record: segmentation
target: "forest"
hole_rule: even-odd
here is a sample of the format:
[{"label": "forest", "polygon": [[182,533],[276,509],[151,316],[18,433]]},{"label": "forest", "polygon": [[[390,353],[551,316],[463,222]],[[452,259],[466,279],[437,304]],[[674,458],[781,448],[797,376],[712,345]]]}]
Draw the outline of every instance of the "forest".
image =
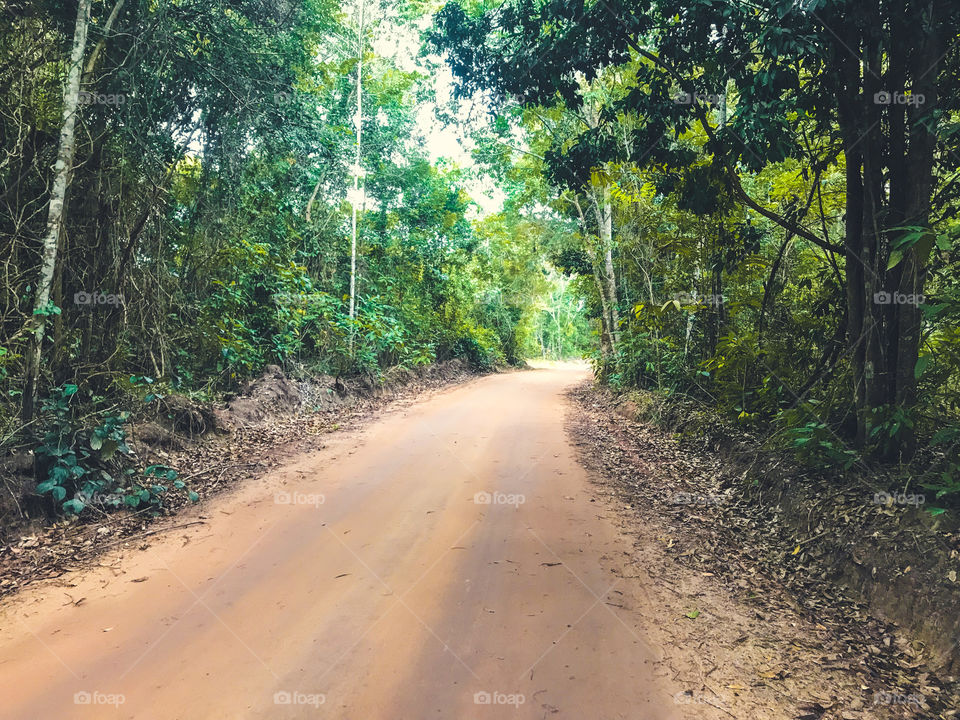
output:
[{"label": "forest", "polygon": [[369,375],[461,357],[482,370],[520,362],[529,353],[554,357],[578,352],[590,333],[559,273],[545,268],[545,250],[566,230],[562,219],[521,199],[485,215],[466,190],[473,170],[429,153],[420,117],[436,91],[429,79],[438,59],[415,57],[429,13],[424,7],[363,2],[351,8],[323,2],[81,2],[3,4],[0,134],[5,152],[0,169],[0,236],[3,278],[0,288],[0,441],[4,455],[36,449],[38,489],[73,513],[82,509],[75,490],[131,489],[122,468],[126,420],[173,393],[207,401],[223,396],[273,362],[293,374]]},{"label": "forest", "polygon": [[[292,376],[381,377],[390,367],[414,368],[461,357],[480,371],[522,365],[527,358],[589,358],[601,383],[694,399],[810,465],[836,474],[892,467],[907,487],[924,487],[930,513],[945,513],[960,502],[960,219],[959,6],[950,0],[735,0],[542,0],[334,3],[327,0],[5,0],[0,31],[0,263],[0,458],[31,453],[35,488],[53,514],[84,512],[76,492],[122,491],[134,506],[165,491],[176,469],[132,465],[124,427],[146,407],[176,395],[213,403],[274,364]],[[457,135],[460,153],[438,150],[442,131]]]},{"label": "forest", "polygon": [[772,446],[792,449],[802,461],[841,477],[851,468],[868,475],[880,465],[897,473],[905,488],[921,486],[936,501],[930,512],[942,514],[960,491],[958,392],[958,104],[956,93],[960,7],[950,2],[864,2],[840,0],[587,2],[517,0],[499,5],[449,2],[438,14],[431,42],[446,54],[463,98],[483,93],[499,113],[494,125],[501,138],[522,135],[526,145],[510,164],[513,175],[548,184],[551,205],[577,227],[549,257],[588,296],[599,339],[592,354],[598,378],[617,388],[639,387],[689,395],[763,435]]}]

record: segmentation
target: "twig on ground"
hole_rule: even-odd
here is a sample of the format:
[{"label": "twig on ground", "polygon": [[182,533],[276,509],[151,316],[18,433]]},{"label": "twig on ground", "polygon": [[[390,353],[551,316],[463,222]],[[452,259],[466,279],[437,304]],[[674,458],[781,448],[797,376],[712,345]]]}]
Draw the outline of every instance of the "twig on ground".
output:
[{"label": "twig on ground", "polygon": [[156,534],[199,524],[206,524],[205,520],[197,520],[172,526],[148,531],[139,534],[118,539],[110,543],[100,546],[101,549],[111,547],[118,544],[138,540],[142,538]]}]

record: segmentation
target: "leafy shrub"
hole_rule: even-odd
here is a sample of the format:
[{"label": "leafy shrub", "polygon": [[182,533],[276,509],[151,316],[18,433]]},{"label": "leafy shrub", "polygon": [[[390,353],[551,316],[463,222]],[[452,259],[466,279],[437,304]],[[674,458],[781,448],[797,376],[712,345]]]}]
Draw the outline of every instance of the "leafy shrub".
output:
[{"label": "leafy shrub", "polygon": [[103,511],[123,505],[134,508],[146,505],[156,514],[162,507],[162,500],[169,488],[161,482],[172,482],[176,489],[186,491],[191,500],[197,501],[197,494],[188,490],[173,468],[163,465],[151,465],[138,473],[127,441],[127,433],[124,427],[130,416],[125,412],[97,413],[94,425],[86,425],[74,415],[71,401],[79,388],[73,384],[63,384],[42,401],[41,414],[43,433],[35,452],[41,463],[43,480],[36,486],[37,493],[50,496],[65,513],[78,514],[88,507],[94,507]]},{"label": "leafy shrub", "polygon": [[945,445],[945,453],[942,463],[935,467],[926,480],[920,483],[923,487],[934,491],[937,499],[948,498],[954,501],[960,501],[960,457],[956,446],[960,440],[960,426],[951,425],[942,428],[935,433],[930,442],[931,446],[935,448]]},{"label": "leafy shrub", "polygon": [[858,460],[859,456],[856,452],[848,448],[825,423],[818,421],[811,421],[801,426],[792,426],[787,428],[786,434],[794,451],[801,460],[813,466],[823,468],[840,468],[847,471]]},{"label": "leafy shrub", "polygon": [[463,357],[474,367],[483,371],[488,371],[506,362],[505,356],[500,346],[498,337],[494,331],[487,328],[476,327],[464,324],[461,328],[460,335],[454,342],[452,346],[452,354],[456,357]]}]

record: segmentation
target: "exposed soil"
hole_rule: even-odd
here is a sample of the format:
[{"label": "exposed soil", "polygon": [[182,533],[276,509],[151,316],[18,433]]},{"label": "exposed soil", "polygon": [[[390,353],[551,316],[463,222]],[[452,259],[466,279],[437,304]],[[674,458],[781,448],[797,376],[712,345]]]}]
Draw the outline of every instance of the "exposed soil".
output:
[{"label": "exposed soil", "polygon": [[[222,489],[249,481],[307,448],[324,447],[323,436],[368,421],[372,415],[391,405],[411,403],[420,396],[477,376],[466,363],[456,360],[411,370],[394,369],[380,381],[370,378],[337,380],[330,376],[311,377],[297,382],[285,376],[277,366],[268,366],[261,377],[249,383],[234,398],[216,407],[206,407],[178,395],[165,398],[146,416],[131,425],[128,441],[140,466],[158,463],[175,467],[189,487],[205,499]],[[180,512],[190,502],[173,496],[165,501],[162,518],[151,518],[148,511],[121,510],[105,513],[92,508],[80,519],[68,518],[52,523],[39,519],[7,525],[0,540],[0,598],[41,579],[52,579],[96,562],[97,556],[128,539],[153,534],[153,524]],[[30,494],[32,460],[6,468],[6,485]]]},{"label": "exposed soil", "polygon": [[259,479],[177,518],[204,523],[120,545],[99,560],[103,566],[30,587],[0,607],[0,688],[6,717],[265,718],[575,718],[673,720],[689,716],[669,679],[654,676],[660,649],[649,644],[631,609],[644,592],[624,561],[623,540],[596,501],[564,435],[564,389],[587,374],[579,369],[496,374],[441,392],[406,408],[396,406],[367,427],[318,438]]},{"label": "exposed soil", "polygon": [[[647,578],[653,606],[684,604],[697,615],[686,627],[659,623],[649,625],[665,646],[678,649],[678,658],[667,665],[690,683],[689,694],[723,706],[733,717],[848,718],[955,718],[960,710],[957,680],[940,656],[878,614],[839,581],[828,541],[848,532],[844,526],[855,512],[823,513],[811,504],[800,517],[794,507],[746,482],[751,468],[722,457],[712,442],[679,442],[674,435],[639,421],[637,403],[586,384],[570,394],[579,409],[569,429],[580,445],[580,458],[593,471],[602,491],[620,502],[622,527],[635,538],[635,559]],[[693,642],[700,652],[698,662],[692,669],[679,649]],[[879,564],[881,573],[889,572],[889,564]],[[779,463],[789,466],[792,460],[780,457]],[[844,552],[838,562],[850,560]],[[873,507],[871,513],[890,509]]]},{"label": "exposed soil", "polygon": [[461,718],[685,720],[838,720],[952,717],[941,681],[918,666],[907,669],[916,685],[881,685],[863,639],[898,648],[900,640],[854,605],[841,606],[867,628],[856,636],[830,613],[834,598],[818,599],[819,616],[743,552],[747,548],[710,516],[719,505],[666,505],[675,492],[702,493],[710,461],[687,457],[670,438],[611,414],[613,406],[586,389],[566,394],[589,376],[585,369],[555,368],[488,376],[428,395],[420,403],[394,404],[378,419],[340,432],[305,434],[262,475],[154,527],[156,534],[127,537],[100,554],[98,563],[31,586],[0,604],[0,689],[6,717],[232,718]]}]

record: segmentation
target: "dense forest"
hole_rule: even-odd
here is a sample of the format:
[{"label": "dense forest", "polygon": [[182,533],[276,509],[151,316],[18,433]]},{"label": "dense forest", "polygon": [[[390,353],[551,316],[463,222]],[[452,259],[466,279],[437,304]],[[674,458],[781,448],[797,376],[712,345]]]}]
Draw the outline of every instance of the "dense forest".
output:
[{"label": "dense forest", "polygon": [[589,289],[601,333],[595,359],[598,376],[617,387],[638,386],[693,395],[819,466],[840,471],[879,462],[896,466],[903,479],[948,502],[960,490],[957,326],[958,316],[958,101],[953,89],[958,75],[960,6],[951,2],[865,2],[837,0],[586,2],[518,0],[496,5],[450,2],[439,12],[431,42],[449,58],[462,98],[483,94],[499,111],[498,126],[504,139],[519,132],[526,147],[511,169],[547,179],[554,209],[578,226],[551,262]]},{"label": "dense forest", "polygon": [[[958,247],[960,100],[952,90],[960,71],[960,6],[950,0],[576,1],[451,2],[446,4],[272,0],[42,0],[3,3],[0,133],[0,454],[35,452],[37,491],[55,500],[57,512],[81,512],[76,489],[121,488],[151,495],[140,474],[174,478],[168,467],[125,468],[125,422],[145,405],[174,394],[212,402],[275,363],[292,375],[378,376],[392,366],[414,367],[461,357],[483,371],[537,357],[589,357],[602,383],[694,398],[814,465],[839,472],[885,464],[939,500],[931,512],[943,512],[960,495],[960,251]],[[438,131],[453,128],[471,153],[469,163],[434,152]],[[495,186],[496,209],[480,197]]]},{"label": "dense forest", "polygon": [[521,362],[524,355],[576,355],[590,333],[561,275],[544,267],[545,250],[565,229],[562,220],[521,200],[483,215],[466,190],[472,172],[443,157],[431,159],[421,118],[423,105],[433,107],[432,58],[415,56],[428,15],[424,8],[363,2],[349,8],[323,2],[80,2],[3,4],[0,132],[4,149],[0,170],[0,241],[4,276],[0,288],[0,441],[7,452],[37,449],[39,489],[76,512],[74,489],[123,482],[111,467],[126,448],[123,427],[130,413],[173,392],[208,401],[235,388],[273,362],[294,374],[374,375],[391,366],[412,367],[461,356],[480,369]]}]

